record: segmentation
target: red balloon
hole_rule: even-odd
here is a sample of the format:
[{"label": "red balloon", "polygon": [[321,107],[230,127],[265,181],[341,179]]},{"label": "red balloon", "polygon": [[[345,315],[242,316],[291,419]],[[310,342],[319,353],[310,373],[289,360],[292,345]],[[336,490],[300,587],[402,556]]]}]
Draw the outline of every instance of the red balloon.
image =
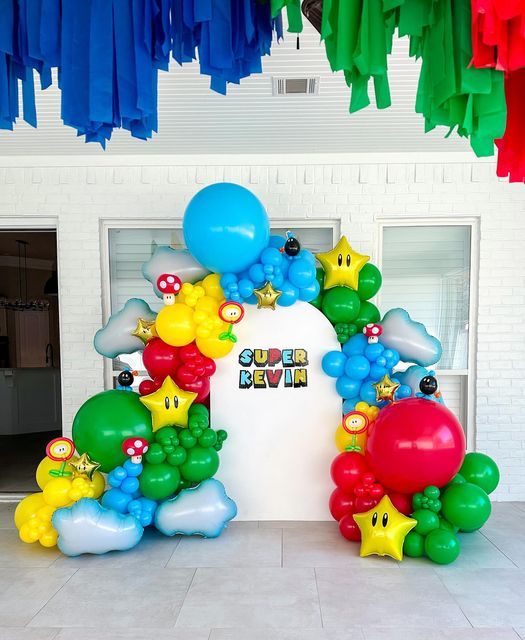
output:
[{"label": "red balloon", "polygon": [[397,492],[404,493],[412,493],[423,490],[427,485],[435,485],[441,487],[448,483],[460,469],[465,453],[465,436],[460,423],[451,411],[439,403],[421,398],[410,398],[392,404],[381,410],[369,431],[366,447],[366,460],[379,482]]},{"label": "red balloon", "polygon": [[339,522],[339,529],[344,538],[351,541],[359,542],[361,539],[361,532],[354,519],[352,514],[348,514],[343,516]]},{"label": "red balloon", "polygon": [[354,487],[360,479],[363,473],[368,472],[368,466],[363,456],[356,452],[341,452],[333,461],[331,467],[331,477],[334,482],[344,493],[351,494]]},{"label": "red balloon", "polygon": [[139,385],[139,391],[140,395],[148,395],[154,392],[160,387],[161,383],[155,380],[143,379]]},{"label": "red balloon", "polygon": [[168,376],[173,377],[176,370],[180,363],[178,348],[167,344],[159,338],[154,338],[146,344],[143,353],[143,362],[146,369],[151,377],[163,380]]},{"label": "red balloon", "polygon": [[362,497],[357,497],[355,500],[355,508],[354,513],[363,513],[370,510],[378,504],[381,498],[381,497],[366,496]]},{"label": "red balloon", "polygon": [[339,522],[343,516],[354,512],[354,498],[346,494],[337,487],[331,494],[329,502],[329,507],[332,517]]},{"label": "red balloon", "polygon": [[210,390],[210,381],[208,377],[198,378],[193,381],[194,382],[184,383],[179,381],[176,374],[175,380],[176,384],[183,390],[192,392],[197,393],[196,402],[200,403],[209,396]]},{"label": "red balloon", "polygon": [[387,490],[387,494],[389,497],[392,503],[397,510],[405,515],[410,515],[414,511],[412,507],[412,495],[395,492]]}]

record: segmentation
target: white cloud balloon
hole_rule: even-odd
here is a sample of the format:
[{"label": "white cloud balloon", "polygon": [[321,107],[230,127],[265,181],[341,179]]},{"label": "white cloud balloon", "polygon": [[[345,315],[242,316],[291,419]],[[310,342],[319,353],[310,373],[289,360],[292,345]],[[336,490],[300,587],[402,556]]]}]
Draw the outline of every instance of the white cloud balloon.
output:
[{"label": "white cloud balloon", "polygon": [[195,260],[187,250],[182,250],[174,249],[169,246],[158,246],[153,255],[142,267],[142,274],[152,285],[156,295],[162,299],[162,294],[157,287],[156,283],[159,276],[165,273],[173,274],[178,276],[182,282],[189,282],[194,283],[211,273]]},{"label": "white cloud balloon", "polygon": [[393,308],[386,313],[381,323],[383,331],[381,337],[381,343],[387,348],[394,349],[399,353],[401,360],[418,364],[425,367],[430,366],[438,362],[442,354],[442,347],[440,341],[435,337],[430,335],[423,324],[412,320],[408,312],[400,308]]},{"label": "white cloud balloon", "polygon": [[144,342],[132,333],[136,328],[139,319],[150,321],[155,320],[156,314],[143,299],[133,298],[128,300],[123,308],[119,311],[111,315],[106,325],[95,334],[94,341],[94,345],[96,350],[99,354],[109,358],[114,358],[120,354],[129,354],[144,349]]}]

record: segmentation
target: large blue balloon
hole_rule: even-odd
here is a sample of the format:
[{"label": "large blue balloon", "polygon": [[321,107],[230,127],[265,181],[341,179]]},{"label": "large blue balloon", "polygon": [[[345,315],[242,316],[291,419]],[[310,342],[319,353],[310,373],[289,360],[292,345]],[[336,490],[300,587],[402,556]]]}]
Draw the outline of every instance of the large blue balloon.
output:
[{"label": "large blue balloon", "polygon": [[186,209],[183,221],[183,230],[186,246],[198,262],[209,270],[219,273],[237,273],[246,269],[253,263],[258,261],[260,254],[268,245],[270,234],[269,219],[263,206],[256,196],[244,187],[229,183],[217,183],[204,188],[193,197]]}]

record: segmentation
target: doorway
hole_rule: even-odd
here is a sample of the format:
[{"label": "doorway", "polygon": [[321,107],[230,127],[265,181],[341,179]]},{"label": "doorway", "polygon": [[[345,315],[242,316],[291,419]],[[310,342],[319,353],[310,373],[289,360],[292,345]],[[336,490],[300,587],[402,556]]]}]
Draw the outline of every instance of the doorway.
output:
[{"label": "doorway", "polygon": [[46,443],[63,433],[61,424],[59,308],[58,292],[56,231],[42,230],[11,229],[0,231],[0,404],[2,416],[0,420],[0,493],[22,493],[38,490],[35,479],[36,466],[45,455]]}]

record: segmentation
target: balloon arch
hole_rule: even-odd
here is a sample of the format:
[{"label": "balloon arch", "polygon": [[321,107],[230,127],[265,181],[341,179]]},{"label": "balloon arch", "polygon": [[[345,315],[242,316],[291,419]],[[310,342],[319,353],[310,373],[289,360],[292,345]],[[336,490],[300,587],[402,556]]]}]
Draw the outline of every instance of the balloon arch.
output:
[{"label": "balloon arch", "polygon": [[[244,322],[247,305],[256,305],[257,313],[272,314],[298,303],[311,303],[327,318],[341,347],[310,363],[305,349],[260,350],[242,356],[259,362],[283,364],[261,382],[270,386],[307,387],[306,364],[332,378],[342,406],[340,425],[334,424],[337,450],[329,472],[337,488],[322,498],[346,539],[361,542],[361,555],[424,556],[437,563],[450,563],[461,553],[458,533],[479,530],[491,513],[489,494],[499,483],[497,464],[481,453],[465,453],[465,437],[459,421],[446,406],[433,368],[441,357],[441,343],[403,309],[391,309],[382,316],[371,300],[381,289],[381,272],[342,237],[332,250],[313,256],[292,233],[271,236],[268,215],[253,193],[238,185],[221,183],[203,188],[191,200],[184,215],[183,230],[188,252],[160,246],[142,270],[163,305],[157,314],[142,300],[131,298],[94,336],[95,349],[106,358],[139,352],[150,378],[141,381],[137,392],[132,391],[134,372],[125,369],[118,377],[118,387],[92,396],[80,407],[73,421],[72,439],[61,437],[50,442],[35,474],[41,491],[25,498],[16,508],[15,521],[22,542],[58,547],[66,556],[129,549],[139,543],[146,527],[156,527],[161,533],[217,537],[237,513],[236,505],[216,476],[221,448],[230,444],[225,430],[212,428],[209,406],[210,379],[216,372],[216,359],[227,358],[237,342],[237,324]],[[256,384],[256,373],[246,384]]]}]

